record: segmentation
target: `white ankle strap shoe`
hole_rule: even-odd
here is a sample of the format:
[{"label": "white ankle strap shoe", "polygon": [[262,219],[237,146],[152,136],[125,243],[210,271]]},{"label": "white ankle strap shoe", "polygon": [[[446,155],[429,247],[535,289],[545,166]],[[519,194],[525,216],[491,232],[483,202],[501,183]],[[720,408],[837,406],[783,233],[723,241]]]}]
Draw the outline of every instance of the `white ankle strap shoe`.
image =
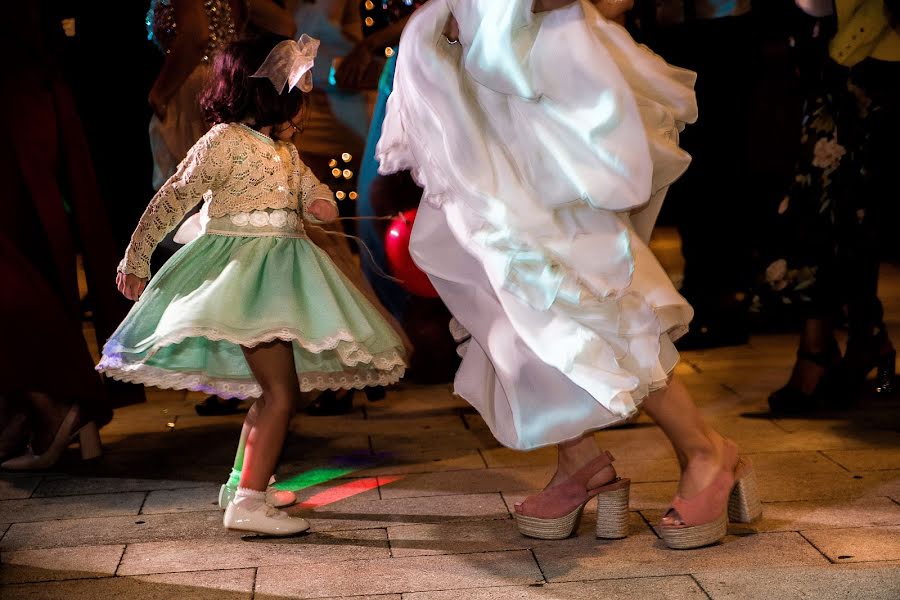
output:
[{"label": "white ankle strap shoe", "polygon": [[229,529],[247,531],[276,536],[285,536],[298,534],[308,530],[311,525],[303,518],[290,516],[285,512],[253,498],[238,498],[230,502],[226,509],[223,521],[224,526]]}]

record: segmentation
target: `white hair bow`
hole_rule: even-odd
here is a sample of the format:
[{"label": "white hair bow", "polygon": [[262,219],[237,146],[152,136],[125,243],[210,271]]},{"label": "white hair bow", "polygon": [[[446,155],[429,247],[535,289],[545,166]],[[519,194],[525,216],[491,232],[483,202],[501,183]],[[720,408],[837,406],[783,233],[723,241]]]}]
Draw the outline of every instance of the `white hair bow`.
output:
[{"label": "white hair bow", "polygon": [[312,90],[313,85],[311,72],[320,42],[304,33],[297,41],[291,40],[282,41],[272,49],[261,66],[251,77],[258,78],[269,78],[279,94],[297,87],[304,92],[308,92]]}]

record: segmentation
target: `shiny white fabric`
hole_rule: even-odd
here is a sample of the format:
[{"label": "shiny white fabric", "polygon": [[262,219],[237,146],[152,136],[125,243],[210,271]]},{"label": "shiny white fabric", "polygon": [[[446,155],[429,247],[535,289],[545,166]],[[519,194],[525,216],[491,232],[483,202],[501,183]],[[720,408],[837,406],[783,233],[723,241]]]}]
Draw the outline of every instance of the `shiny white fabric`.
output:
[{"label": "shiny white fabric", "polygon": [[[408,169],[426,190],[410,246],[415,261],[429,276],[454,315],[472,335],[456,380],[456,390],[479,410],[499,441],[510,447],[525,449],[564,441],[630,416],[648,392],[663,386],[678,357],[671,340],[684,331],[693,313],[645,246],[666,189],[686,168],[690,158],[676,145],[680,128],[697,117],[692,72],[672,67],[634,42],[623,28],[602,18],[587,1],[537,16],[531,13],[531,0],[432,0],[414,15],[404,31],[394,84],[377,153],[383,174]],[[449,45],[441,33],[451,12],[459,23],[460,43]]]}]

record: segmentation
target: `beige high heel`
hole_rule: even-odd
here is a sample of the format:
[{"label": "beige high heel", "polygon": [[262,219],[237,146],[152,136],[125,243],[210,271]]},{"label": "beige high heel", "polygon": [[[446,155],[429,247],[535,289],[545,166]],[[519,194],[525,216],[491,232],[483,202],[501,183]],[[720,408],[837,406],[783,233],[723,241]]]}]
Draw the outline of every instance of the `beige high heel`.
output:
[{"label": "beige high heel", "polygon": [[711,484],[698,494],[689,500],[676,496],[666,514],[676,512],[681,523],[677,525],[660,525],[660,534],[668,547],[674,549],[693,549],[716,543],[726,536],[729,519],[734,522],[749,523],[761,517],[762,507],[759,499],[756,475],[750,460],[739,457],[733,471],[721,471]]},{"label": "beige high heel", "polygon": [[[631,480],[619,478],[612,468],[612,478],[605,484],[592,488],[587,487],[591,478],[607,467],[611,467],[614,460],[611,454],[606,452],[577,471],[567,480],[549,488],[517,505],[515,515],[520,532],[525,536],[549,540],[563,539],[572,535],[577,529],[586,504],[594,497],[598,498],[596,537],[604,539],[618,539],[626,537],[628,532],[628,505]],[[540,517],[526,514],[526,510],[533,513],[565,513],[557,517]]]},{"label": "beige high heel", "polygon": [[34,454],[30,448],[28,453],[1,463],[0,468],[7,470],[20,471],[49,469],[58,462],[69,445],[78,437],[82,460],[90,460],[102,455],[102,447],[98,429],[95,423],[91,421],[75,429],[79,419],[79,410],[77,404],[70,409],[59,428],[49,448],[43,453],[39,455]]}]

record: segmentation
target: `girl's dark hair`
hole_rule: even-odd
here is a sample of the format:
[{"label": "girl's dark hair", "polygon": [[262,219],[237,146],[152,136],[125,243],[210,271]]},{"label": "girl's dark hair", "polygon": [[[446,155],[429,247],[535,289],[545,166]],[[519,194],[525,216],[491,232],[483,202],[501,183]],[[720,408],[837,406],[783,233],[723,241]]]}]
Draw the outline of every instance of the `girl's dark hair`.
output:
[{"label": "girl's dark hair", "polygon": [[275,45],[290,38],[269,34],[233,42],[219,50],[215,58],[211,78],[199,101],[205,118],[212,125],[224,123],[245,121],[257,128],[283,123],[293,118],[306,103],[305,93],[296,88],[280,94],[269,79],[250,77],[262,64]]}]

